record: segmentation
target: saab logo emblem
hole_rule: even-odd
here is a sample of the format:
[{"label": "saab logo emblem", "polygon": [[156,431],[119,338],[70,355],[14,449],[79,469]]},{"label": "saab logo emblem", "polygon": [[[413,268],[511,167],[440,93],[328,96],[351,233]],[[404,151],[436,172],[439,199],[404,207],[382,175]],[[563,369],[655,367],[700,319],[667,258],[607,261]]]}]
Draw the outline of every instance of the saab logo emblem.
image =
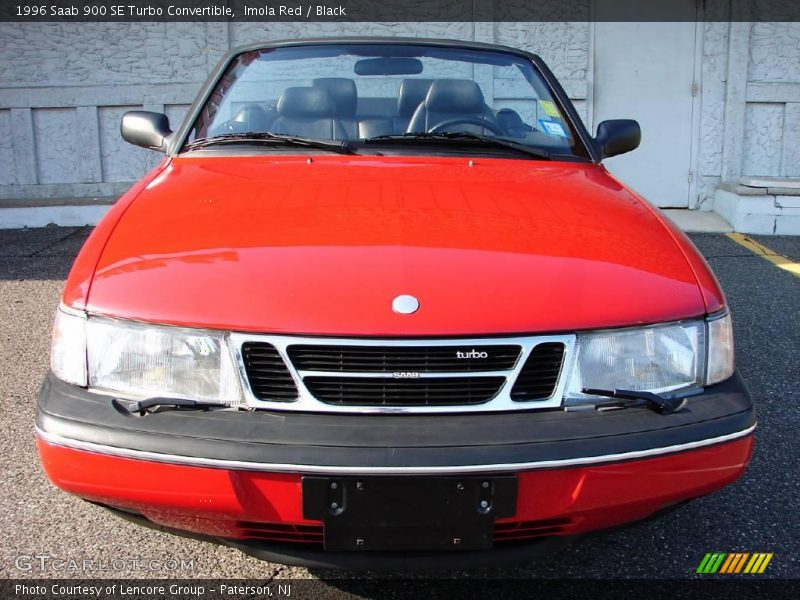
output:
[{"label": "saab logo emblem", "polygon": [[488,352],[482,351],[478,351],[474,349],[468,352],[464,351],[457,351],[457,359],[467,359],[476,358],[481,359],[488,358]]},{"label": "saab logo emblem", "polygon": [[419,378],[421,373],[417,372],[394,372],[393,375],[395,379],[408,378]]},{"label": "saab logo emblem", "polygon": [[392,301],[392,309],[395,313],[402,314],[412,314],[418,310],[420,306],[419,300],[415,297],[410,295],[399,295]]},{"label": "saab logo emblem", "polygon": [[760,574],[764,572],[773,557],[773,553],[707,553],[696,570],[697,574]]}]

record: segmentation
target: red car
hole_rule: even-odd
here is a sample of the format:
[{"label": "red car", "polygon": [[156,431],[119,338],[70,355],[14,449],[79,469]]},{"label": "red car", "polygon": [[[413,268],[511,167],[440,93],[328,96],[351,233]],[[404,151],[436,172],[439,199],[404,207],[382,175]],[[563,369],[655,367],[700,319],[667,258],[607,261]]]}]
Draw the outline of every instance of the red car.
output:
[{"label": "red car", "polygon": [[161,114],[139,111],[124,115],[121,135],[131,143],[165,152],[167,157],[117,202],[88,239],[70,273],[54,328],[51,366],[39,398],[36,432],[43,468],[56,486],[146,525],[210,538],[272,561],[317,566],[387,569],[464,566],[525,559],[575,536],[647,518],[739,479],[752,453],[755,413],[749,392],[735,368],[731,323],[723,292],[696,248],[660,212],[608,174],[601,160],[636,148],[641,135],[636,121],[605,121],[592,138],[556,79],[538,56],[506,47],[438,40],[340,38],[278,42],[238,48],[222,60],[175,133]]}]

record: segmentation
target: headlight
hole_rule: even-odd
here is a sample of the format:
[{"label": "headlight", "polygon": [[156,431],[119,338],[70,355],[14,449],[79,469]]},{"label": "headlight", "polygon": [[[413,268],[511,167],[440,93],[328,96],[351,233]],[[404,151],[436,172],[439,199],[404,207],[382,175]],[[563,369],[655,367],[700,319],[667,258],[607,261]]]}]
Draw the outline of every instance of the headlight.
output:
[{"label": "headlight", "polygon": [[[209,402],[235,405],[242,402],[242,394],[238,375],[227,341],[227,333],[167,326],[160,326],[91,316],[85,320],[61,312],[57,321],[58,338],[55,333],[52,356],[53,372],[62,379],[98,390],[118,394],[126,398],[177,397]],[[84,349],[80,354],[83,358],[84,382],[78,381],[74,374],[71,380],[62,375],[67,372],[64,368],[56,371],[56,365],[68,365],[77,372],[70,356],[80,348],[82,343]],[[79,319],[84,325],[84,339],[75,334],[72,343],[60,342],[65,336],[64,332],[78,332],[77,322],[66,329],[64,323]]]},{"label": "headlight", "polygon": [[87,385],[86,359],[86,336],[85,332],[86,320],[84,315],[69,312],[59,309],[56,314],[52,335],[50,363],[52,372],[61,380],[84,387]]},{"label": "headlight", "polygon": [[730,314],[726,313],[722,316],[717,318],[711,318],[708,322],[708,354],[706,384],[711,385],[727,379],[733,375],[735,366],[734,359],[734,348],[732,324]]},{"label": "headlight", "polygon": [[567,400],[580,400],[588,397],[580,392],[582,388],[619,389],[663,393],[702,385],[702,354],[703,324],[698,322],[612,331],[593,332],[578,335],[577,356],[567,392]]},{"label": "headlight", "polygon": [[733,338],[729,313],[708,320],[669,324],[638,328],[581,333],[577,336],[576,355],[565,395],[566,404],[578,404],[595,400],[580,391],[584,388],[648,391],[669,396],[683,393],[722,381],[734,374]]}]

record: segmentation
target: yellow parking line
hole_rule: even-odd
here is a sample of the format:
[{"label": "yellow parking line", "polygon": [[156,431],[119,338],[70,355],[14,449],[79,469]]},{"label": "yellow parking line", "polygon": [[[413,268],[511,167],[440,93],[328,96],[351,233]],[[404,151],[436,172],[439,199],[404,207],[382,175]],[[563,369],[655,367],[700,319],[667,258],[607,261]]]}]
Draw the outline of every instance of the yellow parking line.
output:
[{"label": "yellow parking line", "polygon": [[751,251],[758,256],[768,261],[778,267],[789,272],[800,278],[800,263],[794,262],[763,245],[744,234],[738,233],[729,233],[725,235],[735,242]]}]

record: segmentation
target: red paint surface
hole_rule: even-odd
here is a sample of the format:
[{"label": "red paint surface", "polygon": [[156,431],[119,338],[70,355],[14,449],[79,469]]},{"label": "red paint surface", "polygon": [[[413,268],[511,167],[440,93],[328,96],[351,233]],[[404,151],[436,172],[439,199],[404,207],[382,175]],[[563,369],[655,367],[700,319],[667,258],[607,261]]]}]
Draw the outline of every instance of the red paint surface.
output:
[{"label": "red paint surface", "polygon": [[170,158],[165,158],[162,162],[120,197],[92,231],[72,266],[64,289],[63,298],[64,305],[80,310],[85,310],[91,283],[95,272],[95,268],[107,242],[120,219],[132,202],[151,180],[158,175],[170,162]]},{"label": "red paint surface", "polygon": [[[295,475],[182,466],[120,458],[59,447],[38,440],[39,452],[46,475],[60,488],[89,500],[138,511],[154,522],[181,529],[232,538],[252,537],[258,523],[319,525],[302,517],[301,476]],[[595,466],[531,471],[518,473],[517,515],[500,521],[505,529],[518,522],[559,523],[555,528],[539,527],[538,531],[567,535],[605,528],[643,518],[668,505],[712,492],[734,481],[742,475],[751,456],[753,437],[749,436],[739,440],[696,450],[654,458]]]},{"label": "red paint surface", "polygon": [[[698,316],[717,308],[724,298],[702,258],[687,239],[664,224],[659,214],[596,165],[504,159],[478,159],[472,167],[465,158],[320,156],[310,163],[302,156],[189,157],[177,157],[126,196],[110,219],[96,230],[75,265],[64,295],[66,304],[81,307],[89,289],[87,308],[97,313],[167,323],[247,331],[299,334],[416,336],[551,332],[649,323]],[[413,315],[393,314],[390,301],[400,293],[418,296],[422,307]]]}]

